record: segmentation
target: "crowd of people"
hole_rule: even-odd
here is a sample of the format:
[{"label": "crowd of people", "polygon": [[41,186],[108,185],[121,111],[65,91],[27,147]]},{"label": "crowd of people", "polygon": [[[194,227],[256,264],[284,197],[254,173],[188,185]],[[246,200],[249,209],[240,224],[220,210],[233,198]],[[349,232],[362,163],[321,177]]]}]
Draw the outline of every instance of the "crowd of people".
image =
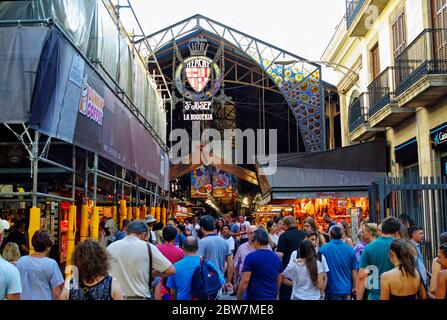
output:
[{"label": "crowd of people", "polygon": [[50,300],[218,300],[228,295],[240,300],[393,300],[446,299],[447,273],[447,232],[441,233],[439,249],[431,264],[430,273],[423,253],[424,229],[390,216],[378,224],[362,222],[354,242],[349,224],[345,221],[337,223],[327,215],[323,218],[329,227],[322,231],[311,217],[307,218],[300,229],[294,216],[278,217],[268,222],[266,227],[253,225],[243,216],[226,215],[216,218],[210,215],[197,216],[180,224],[175,218],[169,218],[165,225],[148,215],[145,220],[123,221],[121,230],[112,218],[100,221],[99,241],[89,239],[79,242],[75,248],[65,280],[56,261],[48,257],[54,242],[47,230],[36,231],[31,240],[33,250],[30,255],[23,239],[23,224],[18,224],[4,240],[4,231],[9,229],[9,222],[0,219],[0,243],[3,257],[0,257],[0,299]]}]

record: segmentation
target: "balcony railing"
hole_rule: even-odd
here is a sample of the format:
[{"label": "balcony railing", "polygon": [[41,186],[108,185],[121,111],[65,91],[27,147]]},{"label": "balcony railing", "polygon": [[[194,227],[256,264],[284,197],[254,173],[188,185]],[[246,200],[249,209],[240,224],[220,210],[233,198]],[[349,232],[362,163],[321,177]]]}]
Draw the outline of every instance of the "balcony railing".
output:
[{"label": "balcony railing", "polygon": [[360,10],[365,1],[366,0],[346,0],[346,10],[347,28],[349,29],[356,16]]},{"label": "balcony railing", "polygon": [[375,114],[379,111],[384,107],[390,103],[393,95],[392,95],[390,87],[390,82],[391,84],[390,78],[392,75],[392,69],[388,66],[368,87],[369,111],[369,118]]},{"label": "balcony railing", "polygon": [[394,75],[396,96],[398,96],[407,90],[418,81],[425,76],[431,74],[447,74],[447,29],[425,29],[395,60],[395,70]]},{"label": "balcony railing", "polygon": [[365,94],[361,94],[348,108],[349,112],[348,115],[349,119],[349,132],[351,133],[362,125],[367,119],[367,109],[365,103]]}]

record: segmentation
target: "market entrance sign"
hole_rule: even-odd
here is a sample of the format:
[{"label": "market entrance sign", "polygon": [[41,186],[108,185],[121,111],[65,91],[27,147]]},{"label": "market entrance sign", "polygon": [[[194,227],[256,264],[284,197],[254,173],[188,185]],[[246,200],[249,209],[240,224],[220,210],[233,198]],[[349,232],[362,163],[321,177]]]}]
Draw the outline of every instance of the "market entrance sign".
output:
[{"label": "market entrance sign", "polygon": [[183,60],[176,69],[174,80],[177,91],[182,95],[183,105],[183,120],[190,121],[208,121],[213,120],[213,99],[217,93],[221,90],[222,82],[223,78],[221,70],[216,62],[219,60],[217,54],[213,60],[205,55],[209,46],[205,38],[193,38],[188,45],[191,56]]}]

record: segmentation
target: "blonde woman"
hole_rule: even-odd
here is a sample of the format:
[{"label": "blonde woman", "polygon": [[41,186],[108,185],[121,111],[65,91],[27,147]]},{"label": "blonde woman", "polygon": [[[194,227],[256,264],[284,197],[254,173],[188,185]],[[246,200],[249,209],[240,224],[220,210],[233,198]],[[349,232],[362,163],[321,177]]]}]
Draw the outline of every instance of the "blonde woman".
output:
[{"label": "blonde woman", "polygon": [[19,247],[16,243],[12,242],[8,242],[4,247],[2,255],[5,260],[15,265],[21,256]]}]

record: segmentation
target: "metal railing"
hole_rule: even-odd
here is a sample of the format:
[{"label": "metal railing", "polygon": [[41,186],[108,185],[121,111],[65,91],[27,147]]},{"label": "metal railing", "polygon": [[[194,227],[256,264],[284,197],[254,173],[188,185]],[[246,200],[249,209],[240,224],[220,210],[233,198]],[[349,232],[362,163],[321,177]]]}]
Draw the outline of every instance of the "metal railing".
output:
[{"label": "metal railing", "polygon": [[360,9],[366,0],[346,0],[346,12],[347,28],[349,29],[356,16],[360,10]]},{"label": "metal railing", "polygon": [[365,122],[367,121],[367,114],[368,116],[367,108],[365,102],[365,95],[363,92],[348,108],[349,133],[351,133],[359,127]]},{"label": "metal railing", "polygon": [[398,96],[407,90],[418,81],[425,76],[431,74],[447,74],[447,29],[425,29],[395,60],[395,64],[394,75],[396,96]]},{"label": "metal railing", "polygon": [[[426,265],[430,266],[433,258],[436,256],[439,243],[439,235],[446,230],[447,226],[447,184],[447,177],[411,177],[380,178],[369,188],[370,214],[370,219],[373,221],[382,220],[388,216],[400,217],[405,214],[415,225],[423,228],[425,235],[425,241],[423,247],[423,252],[426,259]],[[376,212],[376,208],[379,208],[379,212]]]},{"label": "metal railing", "polygon": [[393,82],[389,79],[391,78],[393,73],[393,68],[388,67],[378,76],[371,83],[368,87],[369,111],[369,118],[375,114],[392,101],[393,97],[392,91],[390,85]]}]

